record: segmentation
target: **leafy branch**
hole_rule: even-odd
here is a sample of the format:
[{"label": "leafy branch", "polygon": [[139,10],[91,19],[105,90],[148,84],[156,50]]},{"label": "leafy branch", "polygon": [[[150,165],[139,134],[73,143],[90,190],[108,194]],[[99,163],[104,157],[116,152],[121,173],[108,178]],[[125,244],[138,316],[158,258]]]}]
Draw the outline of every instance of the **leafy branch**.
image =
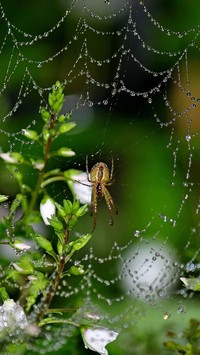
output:
[{"label": "leafy branch", "polygon": [[[72,263],[72,256],[87,244],[91,237],[90,233],[71,240],[71,234],[80,218],[87,212],[87,204],[80,206],[80,201],[76,199],[72,201],[64,199],[63,204],[60,204],[47,194],[46,189],[47,185],[60,181],[66,182],[73,192],[71,175],[75,170],[62,171],[58,169],[48,170],[48,160],[55,156],[69,157],[76,155],[69,147],[59,147],[56,151],[52,151],[52,143],[62,134],[66,134],[75,127],[75,123],[71,121],[69,115],[60,114],[64,100],[63,85],[57,81],[48,97],[48,107],[39,109],[44,123],[41,133],[33,130],[23,130],[22,133],[25,138],[38,143],[42,148],[43,154],[40,159],[36,159],[32,156],[29,158],[18,152],[1,153],[0,156],[4,161],[8,170],[13,174],[19,186],[20,191],[12,201],[8,216],[1,221],[0,228],[1,233],[0,244],[8,244],[12,249],[21,253],[17,261],[7,265],[0,277],[0,297],[4,303],[2,311],[12,308],[15,309],[15,316],[10,323],[14,327],[13,335],[16,329],[16,338],[14,343],[19,347],[17,332],[19,325],[16,316],[17,312],[24,312],[24,329],[27,325],[27,315],[38,329],[52,323],[70,323],[70,320],[53,317],[49,317],[50,306],[62,279],[66,277],[74,277],[83,275],[87,272],[82,265],[76,265]],[[38,173],[37,181],[34,187],[25,184],[22,171],[18,168],[24,165],[33,167]],[[43,221],[52,228],[52,241],[43,234],[39,234],[34,228],[34,224]],[[8,328],[0,340],[3,345],[3,351],[11,351]],[[18,301],[20,305],[17,306],[9,296],[9,288],[16,290],[17,286],[20,290]],[[0,203],[4,203],[10,197],[0,194]],[[21,349],[27,338],[27,332],[24,336],[24,343],[20,337]],[[55,313],[63,314],[62,309],[56,309]],[[21,218],[16,218],[17,212],[21,210]],[[18,349],[13,345],[11,353]],[[36,208],[40,200],[40,211]],[[70,310],[76,313],[76,307]],[[38,335],[33,332],[32,336]],[[36,248],[33,248],[33,241]]]}]

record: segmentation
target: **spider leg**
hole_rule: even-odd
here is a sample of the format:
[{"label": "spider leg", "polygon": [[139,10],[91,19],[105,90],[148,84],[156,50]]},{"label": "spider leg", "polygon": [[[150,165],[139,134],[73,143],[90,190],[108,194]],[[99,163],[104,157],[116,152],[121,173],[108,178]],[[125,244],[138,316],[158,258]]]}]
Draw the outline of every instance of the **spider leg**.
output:
[{"label": "spider leg", "polygon": [[114,221],[113,220],[112,208],[114,209],[116,214],[118,214],[118,209],[113,200],[109,192],[106,188],[105,186],[104,189],[104,197],[108,208],[110,213],[110,225],[113,225]]},{"label": "spider leg", "polygon": [[114,166],[114,160],[112,156],[112,163],[111,168],[110,177],[109,181],[111,182],[113,180]]},{"label": "spider leg", "polygon": [[112,156],[112,163],[110,172],[109,179],[106,183],[107,186],[112,185],[112,184],[114,181],[114,161]]},{"label": "spider leg", "polygon": [[97,199],[96,188],[95,185],[92,189],[91,200],[90,213],[91,217],[94,212],[94,220],[92,232],[95,230],[97,217]]},{"label": "spider leg", "polygon": [[90,175],[88,165],[88,156],[86,156],[86,172],[88,181],[91,182],[90,177]]},{"label": "spider leg", "polygon": [[76,182],[82,185],[86,186],[91,187],[91,184],[87,184],[80,181],[79,180],[71,179],[73,182]]}]

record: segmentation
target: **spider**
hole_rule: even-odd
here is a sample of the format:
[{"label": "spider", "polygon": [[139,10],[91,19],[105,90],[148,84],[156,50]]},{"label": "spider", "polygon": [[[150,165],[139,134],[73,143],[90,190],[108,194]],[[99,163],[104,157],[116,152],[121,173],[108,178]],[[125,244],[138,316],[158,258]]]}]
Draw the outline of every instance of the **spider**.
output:
[{"label": "spider", "polygon": [[116,214],[118,213],[118,209],[113,200],[109,192],[106,187],[112,184],[113,182],[114,162],[112,157],[112,161],[111,170],[109,170],[108,166],[104,163],[103,162],[99,162],[94,165],[89,174],[88,163],[88,157],[86,157],[86,170],[88,182],[90,182],[92,186],[91,201],[91,210],[90,214],[92,215],[94,212],[94,217],[93,232],[96,226],[98,198],[105,198],[105,201],[110,213],[110,225],[113,225],[113,216],[112,209],[114,209]]}]

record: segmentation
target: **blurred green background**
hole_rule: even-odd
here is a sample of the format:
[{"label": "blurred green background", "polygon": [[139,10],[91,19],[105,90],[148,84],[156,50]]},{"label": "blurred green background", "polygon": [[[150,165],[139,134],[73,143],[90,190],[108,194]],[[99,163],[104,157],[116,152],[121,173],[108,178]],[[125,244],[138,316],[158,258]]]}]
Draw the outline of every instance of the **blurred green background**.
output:
[{"label": "blurred green background", "polygon": [[[20,132],[22,128],[40,129],[42,125],[38,107],[46,100],[51,86],[57,80],[66,81],[64,112],[72,112],[72,119],[77,122],[77,128],[71,135],[63,136],[56,144],[69,146],[76,152],[76,156],[70,160],[51,160],[51,167],[76,168],[85,171],[85,159],[88,154],[90,169],[97,161],[104,161],[110,168],[112,156],[115,163],[115,182],[109,189],[119,209],[119,215],[114,216],[114,227],[108,225],[109,214],[104,202],[100,202],[96,229],[91,243],[97,257],[106,257],[111,249],[115,240],[121,246],[126,245],[131,239],[133,246],[139,242],[134,236],[136,230],[143,231],[142,238],[150,241],[157,235],[158,240],[167,244],[178,257],[178,263],[187,263],[192,257],[198,246],[199,233],[193,235],[190,229],[198,227],[198,216],[196,210],[198,204],[199,182],[198,166],[199,152],[198,136],[199,124],[199,112],[198,105],[174,123],[161,127],[154,116],[156,112],[161,121],[167,123],[174,117],[165,103],[165,96],[177,113],[191,106],[191,98],[177,86],[179,72],[184,87],[188,87],[195,97],[199,97],[199,54],[198,47],[199,1],[149,1],[147,7],[155,20],[150,21],[142,6],[136,1],[130,2],[131,7],[127,6],[125,11],[118,11],[127,1],[111,0],[109,5],[102,0],[90,1],[67,1],[20,1],[2,0],[1,4],[4,14],[1,23],[0,83],[2,88],[0,100],[1,108],[0,145],[5,153],[7,150],[20,151],[26,155],[40,157],[41,152],[37,144],[25,143]],[[169,310],[174,316],[169,324],[176,328],[182,327],[196,311],[196,299],[190,302],[184,316],[177,313],[177,305],[180,301],[178,297],[156,309],[148,304],[139,305],[147,315],[134,327],[124,331],[115,344],[110,345],[110,354],[144,354],[167,353],[162,346],[167,325],[163,321],[164,310]],[[146,67],[153,72],[162,72],[173,67],[174,74],[167,84],[162,86],[158,93],[151,97],[153,103],[149,105],[148,101],[141,95],[132,96],[126,91],[113,93],[114,87],[120,88],[122,79],[128,89],[137,92],[146,92],[163,81],[164,75],[155,76],[146,71],[131,57],[131,53]],[[16,182],[9,178],[10,174],[0,162],[0,179],[1,193],[15,196],[17,189]],[[188,181],[193,183],[191,190],[185,184],[191,150],[185,138],[189,130],[195,134],[192,147],[192,165]],[[159,53],[147,49],[127,26],[130,8],[132,8],[132,18],[138,32],[145,43],[156,49]],[[59,203],[63,198],[63,188],[67,197],[71,195],[66,186],[53,186],[50,192]],[[77,232],[86,232],[92,228],[93,220],[88,214],[79,224]],[[100,276],[107,272],[111,278],[117,273],[117,269],[108,269],[100,265],[97,271]],[[31,170],[23,170],[27,181],[35,183],[37,174]],[[120,56],[112,57],[118,48],[131,51],[121,57],[120,67],[118,66]],[[79,354],[79,343],[71,350],[70,354]],[[9,22],[13,36],[6,37]],[[188,66],[190,85],[187,84],[186,66]],[[9,115],[16,102],[20,105]],[[116,289],[109,290],[111,296],[115,296]],[[98,81],[111,86],[98,86]],[[172,32],[181,31],[182,35],[178,36]],[[173,220],[177,221],[176,227],[172,228]],[[91,77],[95,78],[95,83],[90,82]],[[118,15],[109,18],[115,11]],[[87,28],[82,25],[84,21],[88,24]],[[182,54],[187,47],[187,56]],[[63,19],[59,28],[55,26]],[[94,13],[104,18],[100,20]],[[64,354],[64,350],[60,350],[58,354]],[[69,15],[63,17],[68,9]],[[190,248],[186,247],[190,239]],[[188,200],[184,197],[189,193]],[[174,52],[178,55],[168,55]]]}]

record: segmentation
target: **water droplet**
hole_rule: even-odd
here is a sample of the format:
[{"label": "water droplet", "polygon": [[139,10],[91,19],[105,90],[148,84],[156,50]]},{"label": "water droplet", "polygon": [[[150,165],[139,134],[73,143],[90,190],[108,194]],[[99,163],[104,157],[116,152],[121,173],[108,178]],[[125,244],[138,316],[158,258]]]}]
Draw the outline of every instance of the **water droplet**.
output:
[{"label": "water droplet", "polygon": [[167,216],[166,216],[161,213],[160,212],[160,216],[159,214],[160,218],[162,218],[165,223],[167,220]]},{"label": "water droplet", "polygon": [[196,269],[196,265],[193,263],[189,264],[187,264],[186,267],[187,272],[194,272]]},{"label": "water droplet", "polygon": [[169,312],[165,312],[163,316],[164,321],[165,320],[169,319],[169,318],[171,314]]},{"label": "water droplet", "polygon": [[191,137],[188,133],[186,136],[186,140],[189,142],[191,139]]},{"label": "water droplet", "polygon": [[128,323],[124,323],[123,325],[123,329],[124,327],[125,329],[129,327],[129,324]]},{"label": "water droplet", "polygon": [[140,235],[140,231],[138,230],[137,229],[134,233],[134,237],[138,238]]},{"label": "water droplet", "polygon": [[88,101],[88,106],[91,107],[93,106],[93,102],[92,101]]},{"label": "water droplet", "polygon": [[179,306],[177,310],[177,313],[184,313],[185,311],[184,307],[183,306]]}]

